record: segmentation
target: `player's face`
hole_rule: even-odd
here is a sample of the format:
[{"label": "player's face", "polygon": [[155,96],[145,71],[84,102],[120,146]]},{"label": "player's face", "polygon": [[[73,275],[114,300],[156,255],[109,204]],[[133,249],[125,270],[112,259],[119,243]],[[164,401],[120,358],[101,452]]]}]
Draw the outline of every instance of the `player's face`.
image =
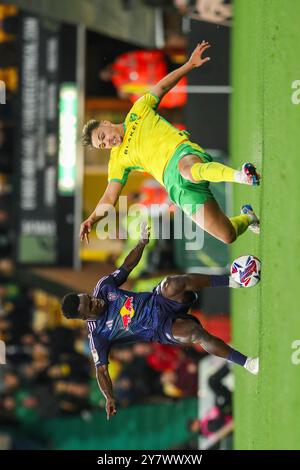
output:
[{"label": "player's face", "polygon": [[84,320],[90,319],[94,319],[99,317],[105,312],[106,308],[106,304],[104,300],[93,297],[87,294],[81,294],[80,296],[79,294],[80,300],[79,310],[81,314],[81,318]]},{"label": "player's face", "polygon": [[92,135],[92,143],[93,147],[103,149],[110,149],[118,146],[122,143],[123,139],[118,130],[118,127],[109,121],[102,121],[100,125],[95,129],[93,130]]}]

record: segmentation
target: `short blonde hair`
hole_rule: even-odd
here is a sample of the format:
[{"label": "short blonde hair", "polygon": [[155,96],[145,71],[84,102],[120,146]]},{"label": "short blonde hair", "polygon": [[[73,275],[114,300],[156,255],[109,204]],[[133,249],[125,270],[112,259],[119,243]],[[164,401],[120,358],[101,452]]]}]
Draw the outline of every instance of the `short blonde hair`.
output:
[{"label": "short blonde hair", "polygon": [[92,134],[93,130],[97,128],[100,124],[100,121],[98,121],[93,119],[91,120],[90,120],[84,125],[82,133],[81,141],[83,146],[92,146]]}]

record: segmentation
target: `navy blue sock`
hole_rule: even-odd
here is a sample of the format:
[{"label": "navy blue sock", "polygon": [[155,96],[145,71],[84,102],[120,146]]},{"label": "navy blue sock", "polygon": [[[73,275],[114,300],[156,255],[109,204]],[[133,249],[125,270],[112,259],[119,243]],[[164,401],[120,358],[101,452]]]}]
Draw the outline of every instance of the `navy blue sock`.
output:
[{"label": "navy blue sock", "polygon": [[229,285],[229,276],[227,275],[212,275],[211,278],[211,287],[228,287]]},{"label": "navy blue sock", "polygon": [[230,350],[227,360],[239,365],[244,366],[246,362],[247,358],[248,357],[244,355],[238,351],[232,348],[230,348]]}]

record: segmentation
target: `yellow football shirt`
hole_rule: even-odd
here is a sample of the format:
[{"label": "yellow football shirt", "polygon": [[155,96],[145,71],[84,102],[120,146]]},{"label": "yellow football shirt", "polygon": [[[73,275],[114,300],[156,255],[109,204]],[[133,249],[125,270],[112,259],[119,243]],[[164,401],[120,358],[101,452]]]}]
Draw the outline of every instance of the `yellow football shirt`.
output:
[{"label": "yellow football shirt", "polygon": [[135,102],[126,117],[125,122],[125,134],[121,145],[111,149],[110,159],[108,169],[108,181],[118,181],[125,185],[129,174],[131,170],[144,171],[149,173],[159,182],[163,185],[163,174],[167,164],[180,144],[188,141],[187,133],[179,130],[173,126],[155,111],[159,103],[159,98],[151,93],[147,93]]}]

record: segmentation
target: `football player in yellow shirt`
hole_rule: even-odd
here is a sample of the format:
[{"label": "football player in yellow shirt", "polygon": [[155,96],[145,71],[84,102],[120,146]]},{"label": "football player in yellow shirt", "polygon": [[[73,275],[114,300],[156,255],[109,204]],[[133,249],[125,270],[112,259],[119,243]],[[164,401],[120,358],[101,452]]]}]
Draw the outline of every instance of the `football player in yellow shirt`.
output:
[{"label": "football player in yellow shirt", "polygon": [[211,45],[203,40],[195,49],[186,63],[170,73],[159,82],[146,94],[136,101],[127,115],[124,123],[114,124],[109,121],[101,121],[91,120],[84,126],[82,139],[83,145],[89,145],[101,149],[111,149],[108,171],[108,186],[92,214],[81,224],[80,233],[81,240],[89,241],[89,234],[93,225],[105,215],[105,205],[110,204],[115,206],[128,177],[129,172],[133,170],[148,172],[165,187],[171,200],[187,214],[202,228],[216,238],[226,243],[231,243],[248,228],[254,232],[259,233],[259,220],[249,204],[242,207],[241,215],[229,218],[221,210],[209,188],[209,182],[218,182],[225,181],[258,186],[260,178],[254,165],[248,162],[244,164],[240,172],[217,162],[198,145],[190,141],[187,133],[174,127],[157,113],[157,108],[161,99],[185,74],[209,61],[209,57],[202,58],[203,54]]}]

